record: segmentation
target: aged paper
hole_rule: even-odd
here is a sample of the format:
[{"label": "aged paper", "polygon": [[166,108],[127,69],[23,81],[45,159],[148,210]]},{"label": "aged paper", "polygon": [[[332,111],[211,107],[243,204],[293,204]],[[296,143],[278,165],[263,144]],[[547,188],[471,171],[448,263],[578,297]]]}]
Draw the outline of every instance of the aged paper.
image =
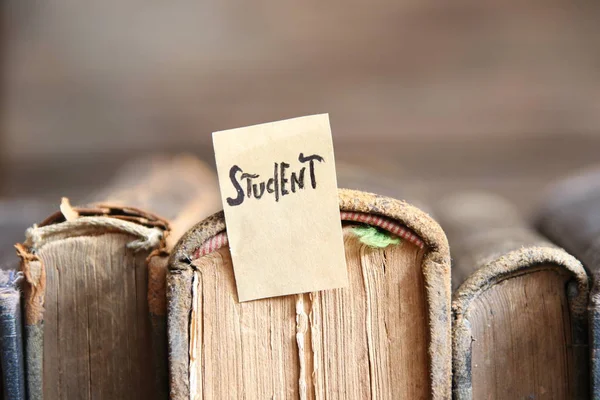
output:
[{"label": "aged paper", "polygon": [[321,114],[212,133],[215,155],[239,300],[243,301],[343,287],[348,285],[340,218],[333,147],[328,114]]}]

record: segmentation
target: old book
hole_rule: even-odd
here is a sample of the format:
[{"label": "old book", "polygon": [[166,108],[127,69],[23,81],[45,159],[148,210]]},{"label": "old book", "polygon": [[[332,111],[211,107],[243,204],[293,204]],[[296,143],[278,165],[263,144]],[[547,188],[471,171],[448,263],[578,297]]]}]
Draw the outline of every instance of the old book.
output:
[{"label": "old book", "polygon": [[600,399],[600,169],[596,168],[585,171],[564,179],[555,184],[545,195],[537,217],[537,226],[541,232],[557,244],[563,247],[581,261],[588,271],[591,279],[591,285],[588,308],[588,318],[590,337],[589,347],[591,362],[590,380],[592,399]]},{"label": "old book", "polygon": [[72,207],[64,200],[59,211],[27,231],[25,243],[17,246],[24,276],[24,323],[26,379],[29,399],[93,399],[123,399],[127,398],[166,399],[168,394],[166,347],[166,308],[165,285],[167,255],[174,237],[187,228],[188,223],[216,211],[219,203],[216,176],[203,163],[189,156],[168,157],[164,156],[135,162],[123,170],[121,175],[110,188],[94,196],[102,202],[82,207]]},{"label": "old book", "polygon": [[[450,340],[450,285],[449,252],[446,239],[440,227],[426,214],[402,201],[367,193],[342,189],[339,193],[340,217],[343,225],[345,252],[350,283],[347,288],[272,298],[240,303],[237,296],[223,213],[218,213],[198,224],[183,236],[172,253],[168,278],[168,320],[171,398],[175,400],[207,398],[347,399],[381,398],[386,399],[449,399],[451,388]],[[379,239],[364,237],[365,230]]]},{"label": "old book", "polygon": [[453,323],[453,394],[456,399],[518,399],[527,398],[586,399],[588,394],[587,322],[585,314],[588,292],[588,279],[583,267],[575,258],[544,240],[528,227],[509,203],[493,195],[482,193],[462,193],[442,200],[436,214],[448,234],[453,256],[452,272],[455,286],[452,303]]},{"label": "old book", "polygon": [[12,265],[6,269],[0,270],[0,365],[3,400],[26,400],[24,378],[23,352],[22,337],[21,296],[20,287],[21,273],[16,269],[17,265]]},{"label": "old book", "polygon": [[42,213],[47,204],[29,199],[0,199],[0,375],[1,399],[25,400],[26,396],[24,378],[22,327],[22,314],[21,287],[22,275],[19,271],[19,264],[14,255],[14,243],[22,238],[23,232],[32,221]]}]

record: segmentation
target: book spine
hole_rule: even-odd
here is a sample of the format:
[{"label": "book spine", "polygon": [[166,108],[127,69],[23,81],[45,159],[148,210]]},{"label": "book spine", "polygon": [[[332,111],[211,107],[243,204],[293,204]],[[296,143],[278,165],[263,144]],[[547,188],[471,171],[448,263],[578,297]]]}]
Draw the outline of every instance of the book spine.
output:
[{"label": "book spine", "polygon": [[437,215],[441,220],[453,249],[453,324],[453,398],[468,400],[473,399],[471,365],[473,339],[467,311],[472,303],[482,292],[508,278],[534,270],[538,265],[549,264],[572,276],[567,292],[570,311],[574,369],[572,380],[572,399],[586,399],[588,394],[587,320],[585,314],[588,291],[587,277],[579,261],[543,238],[527,225],[509,202],[495,195],[482,193],[464,193],[443,199],[438,206]]},{"label": "book spine", "polygon": [[598,217],[600,208],[600,169],[595,169],[581,175],[566,179],[557,183],[547,194],[545,202],[537,213],[536,226],[539,231],[557,245],[562,247],[575,256],[581,261],[591,277],[591,285],[588,308],[590,376],[591,399],[600,400],[600,242],[599,238],[600,230],[600,221]]},{"label": "book spine", "polygon": [[190,156],[156,157],[139,160],[125,166],[114,183],[89,199],[92,204],[82,207],[73,207],[64,198],[59,211],[28,231],[26,243],[16,246],[25,277],[24,294],[24,323],[26,387],[29,399],[43,399],[43,383],[45,267],[32,250],[39,246],[34,243],[44,231],[52,241],[52,234],[58,238],[127,229],[135,236],[139,236],[140,232],[153,233],[147,237],[142,234],[136,245],[142,246],[145,251],[155,250],[147,259],[148,305],[154,369],[152,380],[155,385],[155,398],[168,398],[167,340],[166,330],[166,268],[168,252],[181,233],[187,229],[189,224],[207,216],[219,207],[218,188],[215,175],[204,163]]},{"label": "book spine", "polygon": [[[432,399],[451,399],[451,334],[450,301],[450,258],[447,240],[439,225],[426,214],[407,203],[382,196],[351,190],[339,189],[340,216],[344,220],[375,223],[378,218],[386,218],[407,228],[424,244],[425,252],[422,264],[427,308],[428,332],[429,379]],[[191,338],[190,329],[192,315],[193,283],[194,268],[190,264],[200,256],[205,248],[216,249],[212,245],[205,246],[217,235],[226,231],[224,215],[221,211],[199,223],[182,236],[170,255],[167,283],[167,304],[169,344],[170,393],[171,399],[183,400],[194,396],[190,391],[190,366],[194,356],[189,350],[195,346],[204,346],[190,343]],[[365,217],[354,220],[351,216],[359,214]]]},{"label": "book spine", "polygon": [[166,360],[168,359],[167,332],[166,280],[168,257],[168,252],[161,250],[157,250],[150,254],[147,260],[148,268],[148,301],[152,340],[153,344],[153,358],[156,369],[155,383],[156,389],[159,394],[158,398],[169,399],[168,390],[169,386],[168,381],[168,368]]},{"label": "book spine", "polygon": [[594,285],[590,297],[590,303],[588,307],[589,339],[590,370],[590,380],[591,398],[595,400],[600,400],[600,303],[597,299],[600,294],[597,287]]},{"label": "book spine", "polygon": [[26,375],[26,383],[28,398],[30,400],[41,400],[43,396],[43,322],[41,321],[38,323],[30,325],[24,324],[24,331],[25,355],[25,362],[27,366]]},{"label": "book spine", "polygon": [[45,270],[42,263],[37,256],[31,254],[21,245],[16,245],[17,254],[21,261],[21,271],[24,276],[23,293],[24,306],[23,311],[23,319],[24,369],[24,374],[26,390],[28,400],[41,400],[43,396],[43,309],[46,283]]},{"label": "book spine", "polygon": [[168,292],[167,290],[168,308],[168,313],[167,320],[169,337],[168,335],[169,366],[170,372],[169,376],[170,390],[170,398],[176,400],[190,399],[190,388],[189,381],[190,371],[189,367],[190,357],[190,339],[189,319],[192,308],[192,271],[188,270],[183,270],[176,273],[170,272],[167,278]]},{"label": "book spine", "polygon": [[22,328],[20,292],[17,285],[20,275],[15,271],[2,271],[2,275],[5,275],[5,279],[6,285],[0,286],[0,364],[2,372],[2,381],[4,400],[25,400],[24,368],[23,361]]}]

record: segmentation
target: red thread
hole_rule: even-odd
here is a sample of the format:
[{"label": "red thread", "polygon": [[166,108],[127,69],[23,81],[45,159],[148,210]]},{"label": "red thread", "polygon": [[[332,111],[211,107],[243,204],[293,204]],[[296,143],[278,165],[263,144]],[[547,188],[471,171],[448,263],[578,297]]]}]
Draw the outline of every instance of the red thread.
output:
[{"label": "red thread", "polygon": [[[340,216],[342,221],[349,221],[365,223],[381,228],[394,234],[406,240],[422,249],[425,247],[424,242],[407,228],[388,218],[376,215],[362,213],[341,211]],[[229,245],[229,243],[226,231],[223,231],[210,238],[194,252],[194,259],[204,256],[221,248]]]}]

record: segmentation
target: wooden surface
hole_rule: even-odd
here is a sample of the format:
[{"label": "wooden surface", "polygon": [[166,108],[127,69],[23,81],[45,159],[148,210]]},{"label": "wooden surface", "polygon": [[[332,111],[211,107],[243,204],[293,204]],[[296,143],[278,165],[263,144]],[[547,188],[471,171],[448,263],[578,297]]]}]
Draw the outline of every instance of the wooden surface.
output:
[{"label": "wooden surface", "polygon": [[169,147],[202,146],[210,143],[210,132],[304,115],[330,112],[333,130],[344,142],[389,142],[425,138],[433,142],[447,137],[474,139],[544,135],[585,135],[597,137],[600,129],[600,68],[600,15],[598,1],[493,1],[459,0],[448,3],[408,0],[345,1],[284,3],[273,0],[262,0],[243,7],[231,0],[141,4],[132,0],[106,0],[100,5],[57,1],[40,4],[32,0],[9,0],[4,3],[6,24],[3,105],[3,152],[11,161],[42,157],[105,155],[118,151],[146,151]]},{"label": "wooden surface", "polygon": [[350,288],[295,296],[288,296],[243,303],[237,302],[231,261],[228,250],[224,249],[197,260],[196,285],[193,291],[193,301],[191,341],[192,345],[191,387],[193,395],[215,398],[236,397],[242,393],[251,398],[285,398],[318,399],[366,398],[395,399],[399,398],[424,399],[429,397],[426,308],[421,267],[422,251],[408,242],[383,250],[369,249],[346,226],[345,242],[350,281]]},{"label": "wooden surface", "polygon": [[10,0],[0,5],[4,24],[0,134],[0,160],[7,164],[0,173],[0,196],[10,197],[67,195],[72,198],[104,184],[126,159],[148,152],[190,150],[212,162],[210,132],[320,112],[330,112],[337,159],[381,169],[421,197],[476,187],[505,193],[529,211],[537,198],[539,189],[550,180],[573,169],[600,160],[595,150],[600,146],[600,68],[600,4],[594,1],[488,1],[460,0],[453,2],[377,0],[368,7],[357,1],[331,1],[326,6],[307,3],[285,4],[272,0],[262,0],[250,7],[241,7],[230,0],[209,0],[201,3],[139,4],[130,0],[107,0],[100,6],[65,2],[36,4],[31,0]]},{"label": "wooden surface", "polygon": [[[569,134],[553,136],[544,135],[521,137],[517,139],[506,138],[460,139],[446,137],[432,140],[422,138],[400,139],[388,141],[349,143],[336,139],[337,131],[333,125],[336,162],[349,164],[360,170],[364,178],[362,184],[355,179],[353,184],[396,197],[400,195],[428,198],[466,189],[481,189],[499,193],[511,200],[525,213],[529,212],[540,198],[540,193],[548,184],[562,176],[584,167],[600,162],[597,150],[600,146],[600,138]],[[49,158],[30,159],[11,162],[2,173],[5,177],[0,192],[4,198],[27,197],[54,199],[65,194],[76,203],[91,191],[107,185],[123,165],[145,153],[135,152],[131,153],[122,149],[108,155],[96,154],[87,155],[69,154],[59,159]],[[186,150],[214,165],[211,145],[198,146],[187,146]],[[376,176],[375,184],[368,185],[370,175]],[[169,153],[176,153],[174,146],[167,148]]]},{"label": "wooden surface", "polygon": [[471,363],[473,395],[473,399],[568,399],[572,398],[572,383],[569,378],[573,373],[569,311],[569,307],[565,290],[568,277],[553,270],[544,270],[511,278],[491,287],[475,300],[471,306],[468,317],[472,327],[473,341],[473,350]]}]

